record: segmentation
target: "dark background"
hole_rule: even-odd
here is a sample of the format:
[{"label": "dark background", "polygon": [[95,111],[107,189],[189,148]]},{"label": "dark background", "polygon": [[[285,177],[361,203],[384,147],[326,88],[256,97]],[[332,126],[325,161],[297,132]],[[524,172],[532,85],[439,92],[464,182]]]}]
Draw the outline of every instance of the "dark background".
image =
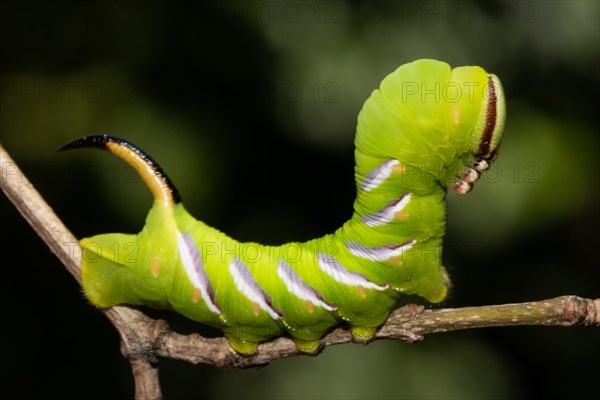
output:
[{"label": "dark background", "polygon": [[[125,137],[145,148],[169,172],[191,214],[239,239],[275,244],[312,238],[334,230],[351,215],[354,195],[353,144],[356,117],[365,99],[384,77],[405,62],[424,57],[443,60],[452,65],[479,65],[501,77],[507,97],[508,115],[502,152],[495,166],[466,198],[449,194],[449,225],[444,254],[455,288],[443,306],[452,307],[537,300],[566,294],[599,297],[598,234],[598,95],[600,88],[600,8],[596,1],[415,2],[273,1],[259,2],[119,2],[115,1],[65,2],[4,1],[0,5],[0,141],[77,238],[108,232],[139,232],[152,200],[146,188],[122,161],[98,152],[55,153],[57,147],[75,138],[96,132]],[[378,342],[365,346],[346,345],[327,349],[321,356],[282,360],[258,371],[230,371],[161,359],[161,378],[166,398],[272,398],[317,399],[582,397],[597,378],[600,343],[599,330],[531,327],[480,330],[432,336],[412,347],[398,342]],[[3,363],[2,388],[25,397],[132,398],[133,382],[127,361],[120,356],[118,336],[104,317],[86,302],[78,286],[4,196],[0,196],[0,247]],[[162,315],[179,331],[213,333],[171,313]]]}]

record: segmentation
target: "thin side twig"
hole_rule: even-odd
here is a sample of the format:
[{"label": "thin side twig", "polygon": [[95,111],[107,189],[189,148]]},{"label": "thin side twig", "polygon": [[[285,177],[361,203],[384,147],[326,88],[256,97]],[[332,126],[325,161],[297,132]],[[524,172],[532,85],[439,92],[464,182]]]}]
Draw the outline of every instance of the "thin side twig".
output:
[{"label": "thin side twig", "polygon": [[[243,368],[266,364],[274,360],[302,354],[291,339],[283,337],[261,344],[256,353],[248,357],[233,352],[224,338],[205,338],[197,334],[182,335],[169,329],[164,321],[153,320],[138,310],[123,305],[102,310],[121,335],[121,352],[130,362],[135,380],[136,398],[140,400],[162,399],[157,365],[158,357],[166,357],[190,362],[195,364],[202,363],[231,368]],[[562,296],[552,299],[525,303],[449,309],[425,310],[421,306],[409,305],[394,311],[376,334],[375,339],[394,339],[411,343],[422,339],[427,334],[486,327],[532,325],[574,327],[579,326],[600,326],[600,299],[588,299],[575,296]],[[0,187],[51,250],[63,263],[69,272],[80,282],[81,248],[76,245],[77,241],[29,182],[15,163],[0,145]],[[350,330],[346,327],[338,327],[322,338],[322,348],[326,346],[354,342]]]}]

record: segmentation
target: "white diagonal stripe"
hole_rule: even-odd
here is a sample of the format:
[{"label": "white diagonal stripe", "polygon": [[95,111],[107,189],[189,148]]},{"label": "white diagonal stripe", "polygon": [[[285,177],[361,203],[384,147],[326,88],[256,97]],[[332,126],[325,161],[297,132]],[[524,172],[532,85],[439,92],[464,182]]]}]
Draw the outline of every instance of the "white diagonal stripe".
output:
[{"label": "white diagonal stripe", "polygon": [[399,160],[393,159],[389,159],[372,171],[367,175],[360,185],[361,189],[368,192],[378,187],[391,175],[392,171],[392,167],[400,164]]},{"label": "white diagonal stripe", "polygon": [[388,205],[378,212],[377,213],[368,215],[361,217],[361,221],[363,221],[368,227],[373,227],[386,224],[394,220],[396,213],[401,212],[411,200],[411,193],[404,193],[399,199],[395,199],[389,202]]},{"label": "white diagonal stripe", "polygon": [[236,256],[229,265],[229,271],[232,276],[237,289],[252,302],[258,304],[260,308],[268,313],[274,320],[278,320],[282,318],[281,312],[273,308],[269,297],[260,287],[256,282],[248,268]]},{"label": "white diagonal stripe", "polygon": [[398,257],[408,250],[416,243],[416,239],[410,239],[400,245],[393,244],[370,248],[354,242],[347,242],[346,245],[351,254],[358,257],[377,262],[385,261],[393,257]]},{"label": "white diagonal stripe", "polygon": [[188,233],[181,235],[178,231],[177,235],[178,249],[181,262],[188,278],[194,287],[199,290],[202,298],[206,304],[209,310],[218,315],[223,314],[218,304],[216,303],[210,282],[204,270],[201,259],[196,246]]},{"label": "white diagonal stripe", "polygon": [[288,264],[284,260],[279,260],[277,271],[278,275],[284,283],[289,292],[303,300],[308,301],[314,305],[321,307],[328,311],[337,311],[337,306],[333,304],[330,304],[324,301],[322,295],[313,288],[306,284]]},{"label": "white diagonal stripe", "polygon": [[318,264],[321,270],[331,277],[336,281],[347,285],[360,287],[382,291],[390,286],[386,284],[378,285],[370,281],[360,273],[345,269],[334,257],[325,255],[318,253]]}]

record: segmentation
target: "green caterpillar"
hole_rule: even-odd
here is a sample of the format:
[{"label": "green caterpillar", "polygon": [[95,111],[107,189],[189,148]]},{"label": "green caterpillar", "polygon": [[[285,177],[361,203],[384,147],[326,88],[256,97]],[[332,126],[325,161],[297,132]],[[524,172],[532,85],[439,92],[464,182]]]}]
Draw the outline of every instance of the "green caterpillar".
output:
[{"label": "green caterpillar", "polygon": [[[335,232],[304,243],[290,243],[278,247],[239,242],[195,219],[186,212],[176,188],[156,162],[140,149],[125,140],[104,135],[88,136],[65,145],[60,150],[95,146],[109,151],[135,166],[156,199],[139,234],[104,234],[81,240],[83,251],[82,274],[83,288],[88,299],[99,308],[121,304],[144,305],[156,308],[174,310],[193,320],[219,328],[223,331],[233,349],[246,355],[254,352],[259,343],[287,332],[302,351],[313,352],[319,347],[320,339],[328,330],[344,321],[350,325],[354,336],[366,340],[372,336],[405,294],[416,294],[436,304],[445,298],[450,284],[445,268],[441,264],[441,246],[446,224],[446,187],[464,195],[495,158],[504,128],[505,106],[499,79],[478,67],[451,68],[447,63],[424,59],[403,65],[386,77],[365,103],[359,115],[355,145],[357,195],[352,218]],[[133,249],[128,256],[119,257],[118,249]]]}]

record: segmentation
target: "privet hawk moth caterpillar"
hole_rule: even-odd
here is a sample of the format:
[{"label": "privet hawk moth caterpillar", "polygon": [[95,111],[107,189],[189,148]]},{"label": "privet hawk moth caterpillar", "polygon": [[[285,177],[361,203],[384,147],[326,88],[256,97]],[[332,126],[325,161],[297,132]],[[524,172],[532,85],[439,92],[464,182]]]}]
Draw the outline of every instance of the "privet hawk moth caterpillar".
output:
[{"label": "privet hawk moth caterpillar", "polygon": [[[433,60],[418,60],[404,65],[386,77],[365,103],[359,115],[355,145],[357,197],[352,218],[335,232],[304,243],[292,243],[276,247],[239,242],[195,219],[186,211],[173,184],[157,163],[139,148],[125,140],[105,135],[88,136],[65,145],[59,150],[92,147],[108,150],[134,166],[153,194],[155,200],[140,234],[104,234],[81,240],[84,255],[82,265],[83,289],[88,299],[99,308],[121,304],[143,305],[177,311],[190,319],[222,329],[233,349],[244,354],[251,354],[261,342],[288,332],[302,351],[311,352],[317,350],[321,338],[328,330],[344,321],[350,325],[354,336],[364,340],[371,338],[405,294],[416,294],[434,303],[442,301],[447,295],[449,279],[441,261],[441,246],[446,224],[446,187],[460,194],[467,193],[496,155],[504,126],[505,106],[499,79],[478,67],[451,68],[448,64]],[[114,251],[116,243],[122,249],[135,247],[134,257],[126,257]]]}]

